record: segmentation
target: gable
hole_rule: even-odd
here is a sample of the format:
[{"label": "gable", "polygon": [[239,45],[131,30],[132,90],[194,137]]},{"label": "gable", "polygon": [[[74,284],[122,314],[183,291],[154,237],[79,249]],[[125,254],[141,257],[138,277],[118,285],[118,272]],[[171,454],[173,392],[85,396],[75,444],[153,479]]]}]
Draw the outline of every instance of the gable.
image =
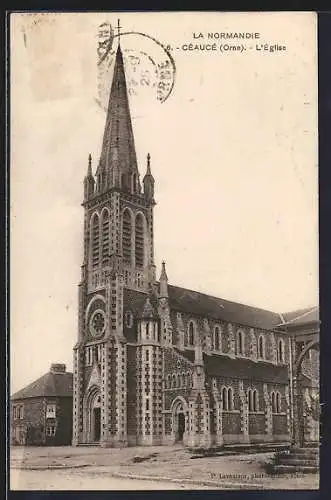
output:
[{"label": "gable", "polygon": [[95,363],[92,369],[88,384],[87,389],[88,392],[90,388],[94,386],[101,388],[101,380],[99,368],[97,364],[98,363]]}]

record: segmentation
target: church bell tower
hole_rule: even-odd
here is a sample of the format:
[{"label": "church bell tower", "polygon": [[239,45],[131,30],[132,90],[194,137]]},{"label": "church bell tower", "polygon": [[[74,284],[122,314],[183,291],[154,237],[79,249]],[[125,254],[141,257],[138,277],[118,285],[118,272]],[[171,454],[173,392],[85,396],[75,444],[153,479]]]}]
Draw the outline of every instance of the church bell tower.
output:
[{"label": "church bell tower", "polygon": [[130,113],[122,50],[119,42],[116,54],[100,157],[94,175],[92,157],[88,157],[87,173],[84,180],[84,253],[79,291],[79,312],[78,341],[74,349],[74,415],[73,444],[100,442],[104,446],[123,446],[127,445],[126,384],[127,347],[123,331],[123,288],[149,293],[155,281],[153,237],[154,180],[151,173],[150,154],[147,155],[146,170],[142,189],[138,167]]}]

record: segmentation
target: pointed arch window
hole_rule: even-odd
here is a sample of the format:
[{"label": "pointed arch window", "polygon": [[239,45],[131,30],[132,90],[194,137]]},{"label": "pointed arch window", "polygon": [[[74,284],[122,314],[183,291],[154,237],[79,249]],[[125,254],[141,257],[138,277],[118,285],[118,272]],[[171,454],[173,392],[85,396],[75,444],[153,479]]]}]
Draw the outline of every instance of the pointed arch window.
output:
[{"label": "pointed arch window", "polygon": [[98,214],[94,214],[94,215],[91,222],[91,239],[92,267],[95,268],[99,265],[100,257],[100,237],[99,222],[99,218]]},{"label": "pointed arch window", "polygon": [[176,388],[176,376],[177,375],[173,374],[172,379],[172,388]]},{"label": "pointed arch window", "polygon": [[271,396],[272,410],[273,413],[276,413],[276,397],[275,392],[272,392]]},{"label": "pointed arch window", "polygon": [[151,329],[151,325],[149,321],[147,321],[146,326],[146,339],[149,339],[150,337]]},{"label": "pointed arch window", "polygon": [[109,212],[108,210],[104,210],[102,214],[102,264],[107,264],[109,259],[110,247],[110,219]]},{"label": "pointed arch window", "polygon": [[222,409],[225,411],[227,411],[228,408],[227,407],[228,402],[227,395],[227,389],[228,388],[224,387],[222,389]]},{"label": "pointed arch window", "polygon": [[231,387],[229,388],[228,389],[227,398],[227,402],[228,410],[231,411],[233,410],[233,391]]},{"label": "pointed arch window", "polygon": [[277,392],[276,397],[276,412],[279,413],[281,412],[281,396],[279,392]]},{"label": "pointed arch window", "polygon": [[258,391],[255,389],[253,392],[253,411],[256,412],[257,412],[259,408]]},{"label": "pointed arch window", "polygon": [[234,407],[234,395],[232,387],[223,387],[222,390],[221,394],[222,402],[222,410],[225,411],[233,411]]},{"label": "pointed arch window", "polygon": [[220,330],[218,326],[216,326],[214,330],[214,350],[218,351],[221,350],[221,343]]},{"label": "pointed arch window", "polygon": [[171,375],[169,374],[167,375],[166,384],[166,388],[170,389],[171,387]]},{"label": "pointed arch window", "polygon": [[250,390],[248,392],[248,411],[251,412],[253,411],[253,392],[254,391]]},{"label": "pointed arch window", "polygon": [[250,389],[248,391],[248,411],[251,412],[256,412],[258,411],[259,403],[258,392],[255,388],[254,390]]},{"label": "pointed arch window", "polygon": [[188,332],[187,330],[188,338],[188,343],[187,341],[188,346],[194,346],[195,334],[195,325],[193,321],[190,321],[188,325]]},{"label": "pointed arch window", "polygon": [[181,377],[179,373],[177,376],[177,387],[180,388],[181,386]]},{"label": "pointed arch window", "polygon": [[129,263],[131,263],[131,254],[132,246],[131,242],[132,232],[132,220],[130,211],[127,208],[123,213],[123,217],[122,238],[122,249],[124,262]]},{"label": "pointed arch window", "polygon": [[258,341],[258,357],[262,359],[266,358],[265,357],[265,340],[263,336],[261,335],[260,334]]},{"label": "pointed arch window", "polygon": [[272,404],[272,412],[275,413],[280,413],[281,411],[281,395],[278,391],[276,392],[273,391],[271,396]]},{"label": "pointed arch window", "polygon": [[139,213],[136,217],[135,226],[135,261],[136,267],[143,267],[144,263],[144,222],[143,215]]},{"label": "pointed arch window", "polygon": [[279,339],[278,342],[278,347],[277,351],[278,363],[284,363],[285,355],[284,356],[285,350],[285,346],[284,341],[283,339]]},{"label": "pointed arch window", "polygon": [[244,355],[244,332],[241,330],[239,330],[237,334],[237,354],[242,355]]}]

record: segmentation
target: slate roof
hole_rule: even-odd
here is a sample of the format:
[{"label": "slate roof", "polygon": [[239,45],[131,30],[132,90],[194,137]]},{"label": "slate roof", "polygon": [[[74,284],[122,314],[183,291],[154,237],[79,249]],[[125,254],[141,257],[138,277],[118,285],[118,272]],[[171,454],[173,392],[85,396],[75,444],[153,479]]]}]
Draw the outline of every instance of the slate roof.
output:
[{"label": "slate roof", "polygon": [[124,310],[127,309],[131,310],[135,317],[138,318],[142,317],[146,300],[148,296],[155,311],[157,311],[157,300],[155,296],[148,295],[147,293],[133,290],[124,288],[124,297],[123,295]]},{"label": "slate roof", "polygon": [[[264,309],[227,300],[173,285],[168,285],[169,299],[170,309],[176,311],[204,317],[211,318],[216,320],[230,322],[265,330],[272,330],[288,323],[300,325],[312,322],[319,321],[319,311],[318,307],[313,307],[280,314]],[[138,317],[142,315],[145,302],[148,295],[146,293],[125,289],[124,292],[124,306],[131,309],[135,316]],[[155,296],[150,296],[153,306],[157,311],[157,300]]]},{"label": "slate roof", "polygon": [[[207,354],[203,353],[203,360],[207,376],[214,377],[218,377],[220,376],[237,379],[243,379],[247,380],[252,379],[257,379],[262,382],[279,383],[288,383],[288,371],[286,366],[279,366],[269,363],[261,361],[255,362],[249,359],[239,358],[232,359],[221,354]],[[194,363],[194,350],[187,350],[181,351],[176,348],[174,349],[187,359]]]},{"label": "slate roof", "polygon": [[283,313],[282,317],[284,321],[282,324],[287,325],[294,325],[298,326],[307,324],[308,323],[319,322],[319,307],[311,307],[308,308],[297,310],[291,312]]},{"label": "slate roof", "polygon": [[174,346],[173,347],[174,351],[176,352],[187,359],[189,361],[192,363],[194,363],[195,359],[195,353],[194,349],[186,350],[183,351]]},{"label": "slate roof", "polygon": [[255,362],[249,359],[242,359],[240,358],[232,359],[226,356],[214,354],[212,355],[208,355],[204,354],[204,363],[207,375],[212,376],[222,376],[237,379],[256,379],[262,382],[279,383],[288,383],[288,371],[286,366],[279,366],[264,362]]},{"label": "slate roof", "polygon": [[211,318],[240,324],[263,329],[274,329],[281,321],[279,314],[259,308],[230,301],[215,297],[202,293],[171,285],[168,284],[170,308],[174,310]]},{"label": "slate roof", "polygon": [[11,396],[11,400],[15,400],[39,397],[72,397],[73,393],[73,374],[69,372],[58,373],[50,371],[33,382],[24,388],[15,393]]}]

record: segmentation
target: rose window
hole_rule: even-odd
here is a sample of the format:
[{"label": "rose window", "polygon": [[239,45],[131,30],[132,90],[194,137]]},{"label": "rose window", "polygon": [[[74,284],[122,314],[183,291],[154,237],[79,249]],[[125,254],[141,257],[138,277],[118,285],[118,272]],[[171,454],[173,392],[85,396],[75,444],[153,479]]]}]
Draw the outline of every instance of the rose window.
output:
[{"label": "rose window", "polygon": [[105,313],[101,310],[96,310],[91,317],[90,322],[90,329],[93,336],[100,336],[104,333],[105,329],[106,322],[105,319]]}]

